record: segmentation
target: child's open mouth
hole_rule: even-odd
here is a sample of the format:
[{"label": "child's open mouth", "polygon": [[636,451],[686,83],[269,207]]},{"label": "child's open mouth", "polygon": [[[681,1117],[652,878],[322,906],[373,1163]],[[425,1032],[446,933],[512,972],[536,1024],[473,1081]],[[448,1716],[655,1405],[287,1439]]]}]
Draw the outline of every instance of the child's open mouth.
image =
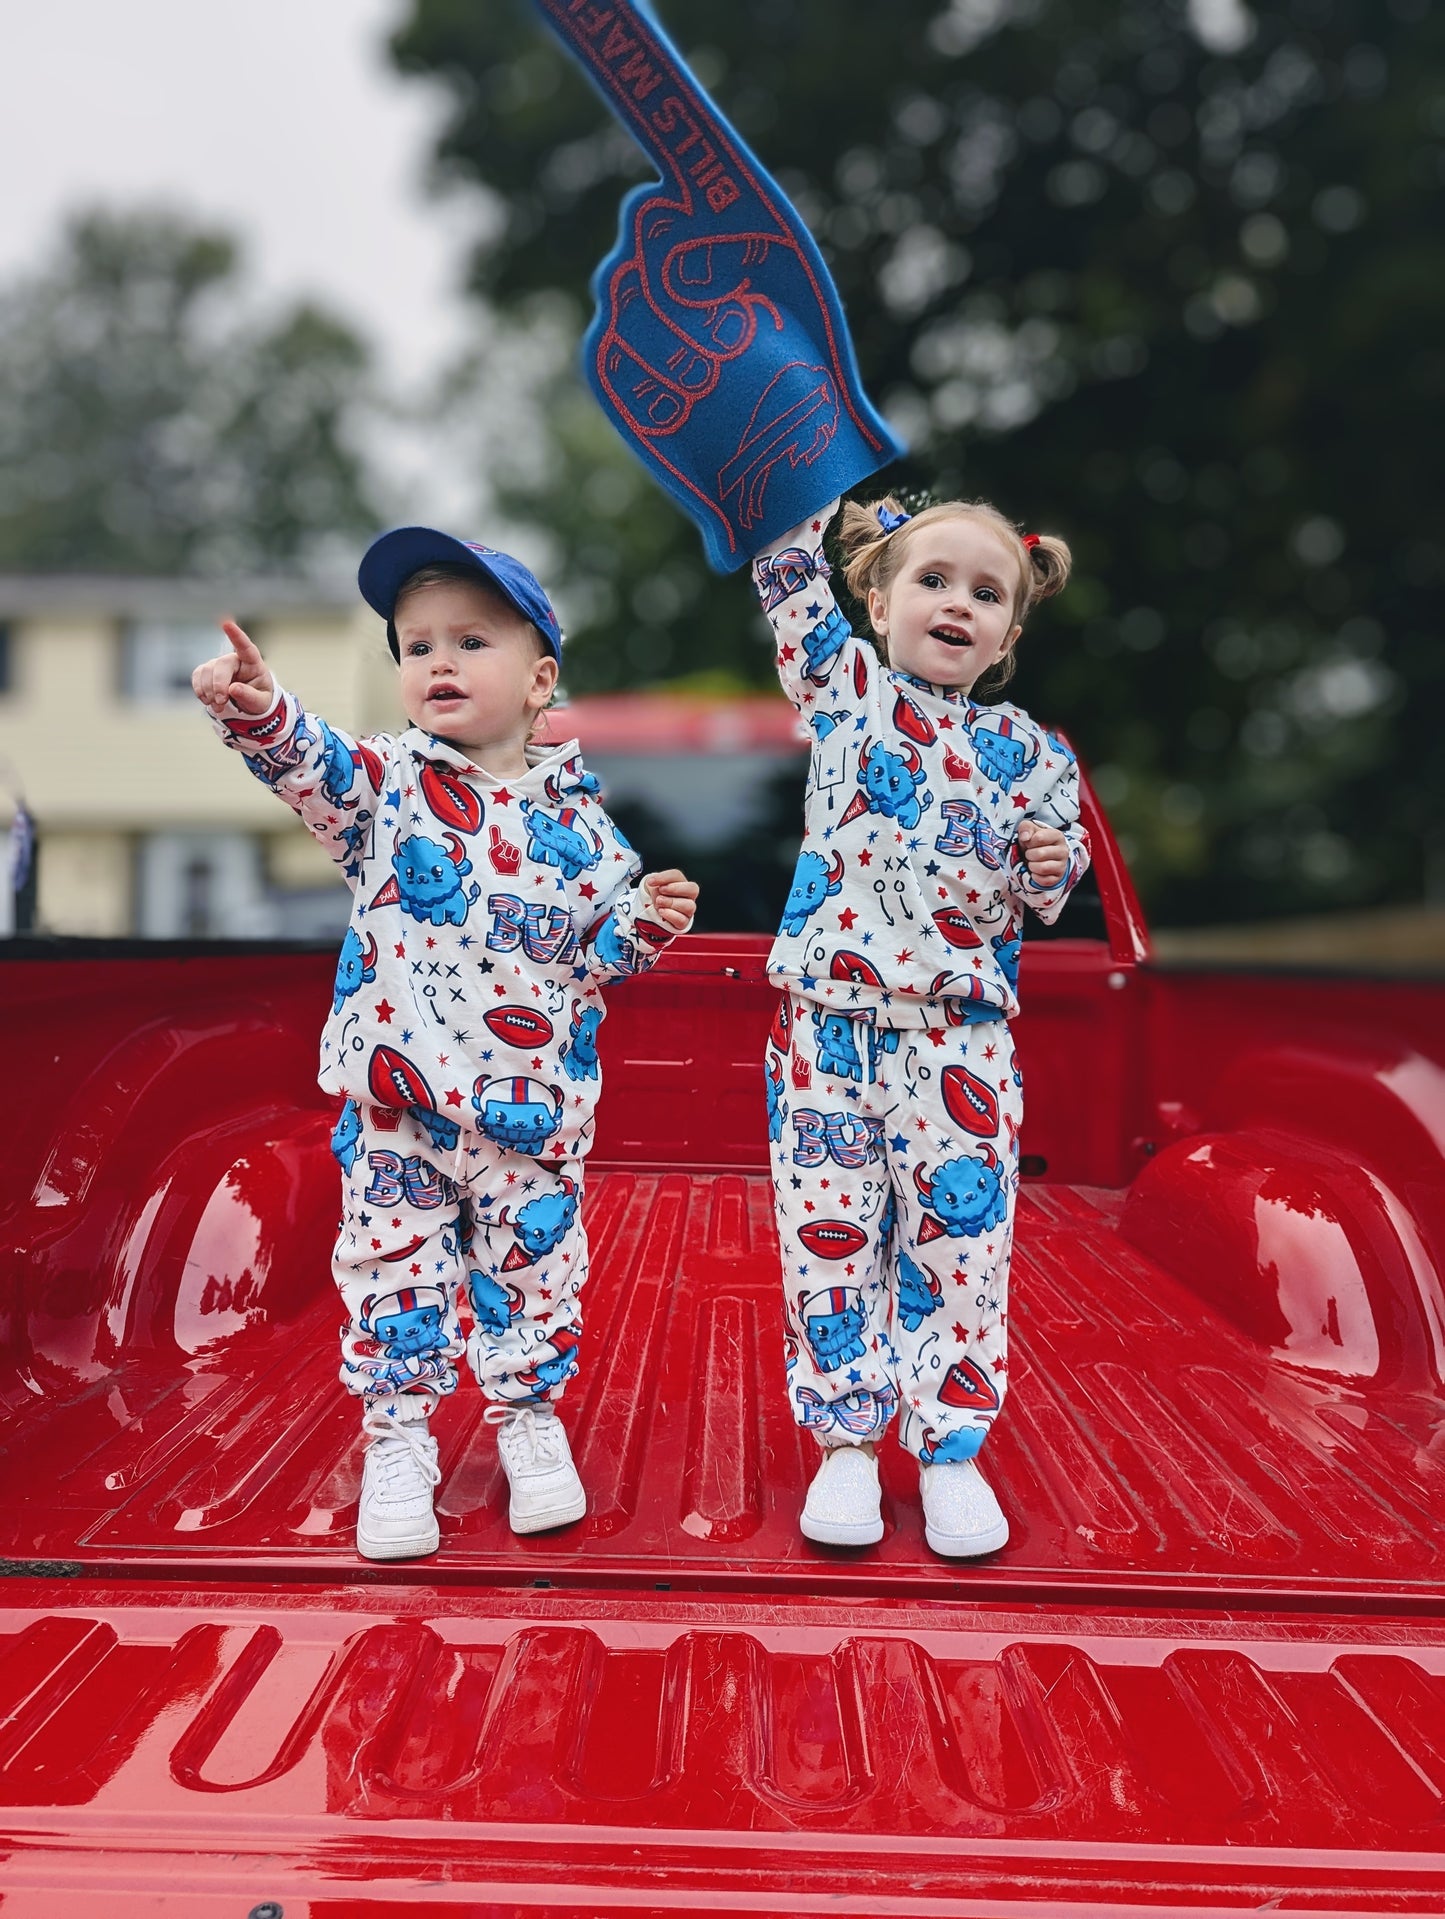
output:
[{"label": "child's open mouth", "polygon": [[426,696],[429,703],[450,703],[462,700],[466,697],[461,689],[448,685],[443,685],[431,689]]},{"label": "child's open mouth", "polygon": [[972,635],[961,629],[945,626],[940,626],[930,629],[930,636],[950,646],[957,647],[971,646],[973,642]]}]

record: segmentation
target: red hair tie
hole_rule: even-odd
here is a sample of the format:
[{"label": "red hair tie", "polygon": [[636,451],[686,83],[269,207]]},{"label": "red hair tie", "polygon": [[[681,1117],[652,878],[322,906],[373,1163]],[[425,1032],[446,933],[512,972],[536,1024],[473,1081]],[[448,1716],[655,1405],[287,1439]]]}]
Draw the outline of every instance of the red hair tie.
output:
[{"label": "red hair tie", "polygon": [[1022,542],[1025,547],[1031,550],[1039,544],[1040,536],[1035,533],[1029,533],[1022,536]]}]

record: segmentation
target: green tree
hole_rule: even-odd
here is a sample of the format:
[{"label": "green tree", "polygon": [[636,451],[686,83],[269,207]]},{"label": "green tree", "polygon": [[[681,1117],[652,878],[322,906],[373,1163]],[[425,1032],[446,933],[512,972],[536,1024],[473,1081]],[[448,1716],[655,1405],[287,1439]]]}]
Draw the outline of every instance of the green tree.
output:
[{"label": "green tree", "polygon": [[347,325],[306,303],[262,325],[237,314],[242,279],[236,244],[227,235],[166,212],[86,213],[72,220],[50,268],[0,295],[0,566],[8,570],[167,573],[296,565],[330,534],[371,530],[378,517],[352,436],[367,377],[367,350]]},{"label": "green tree", "polygon": [[[1420,896],[1445,795],[1433,724],[1445,674],[1435,614],[1445,563],[1433,414],[1445,389],[1445,13],[1422,0],[1283,0],[1256,15],[1171,0],[913,0],[846,12],[821,0],[674,1],[667,23],[703,78],[789,191],[824,246],[848,308],[866,381],[912,442],[902,482],[994,499],[1028,525],[1064,533],[1076,548],[1076,579],[1026,635],[1016,697],[1073,734],[1098,778],[1156,915],[1182,922]],[[575,338],[589,308],[585,281],[614,236],[620,192],[644,170],[640,157],[524,5],[417,0],[393,47],[400,67],[446,81],[454,108],[438,149],[444,170],[493,188],[506,214],[475,258],[474,286],[523,329],[560,314]],[[508,504],[554,532],[564,578],[589,612],[573,639],[571,681],[578,689],[709,667],[765,680],[744,582],[709,576],[693,528],[649,490],[567,368],[547,398],[544,455],[502,482]]]}]

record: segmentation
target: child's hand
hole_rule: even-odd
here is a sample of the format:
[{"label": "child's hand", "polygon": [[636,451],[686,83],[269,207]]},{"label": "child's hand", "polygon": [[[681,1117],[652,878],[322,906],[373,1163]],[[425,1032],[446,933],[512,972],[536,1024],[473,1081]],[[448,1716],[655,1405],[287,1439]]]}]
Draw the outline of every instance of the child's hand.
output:
[{"label": "child's hand", "polygon": [[662,872],[643,876],[642,886],[657,916],[674,933],[684,932],[691,924],[699,891],[697,883],[689,881],[679,869],[669,869]]},{"label": "child's hand", "polygon": [[275,682],[256,645],[234,621],[221,621],[221,629],[230,643],[231,650],[197,667],[192,676],[193,690],[198,700],[218,714],[229,704],[247,715],[258,716],[267,712],[275,697]]},{"label": "child's hand", "polygon": [[1069,856],[1067,838],[1060,830],[1037,821],[1025,819],[1018,829],[1017,839],[1033,882],[1040,887],[1052,887],[1063,879],[1068,869]]}]

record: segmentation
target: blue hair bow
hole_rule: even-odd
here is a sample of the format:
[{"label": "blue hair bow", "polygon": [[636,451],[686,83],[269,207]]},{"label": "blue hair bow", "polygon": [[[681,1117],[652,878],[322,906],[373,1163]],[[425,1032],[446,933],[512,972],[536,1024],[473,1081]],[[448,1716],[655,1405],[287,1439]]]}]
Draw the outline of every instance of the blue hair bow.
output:
[{"label": "blue hair bow", "polygon": [[623,204],[618,242],[593,275],[596,310],[582,347],[585,374],[605,413],[654,477],[700,526],[710,562],[721,572],[734,569],[905,451],[863,392],[842,306],[817,246],[788,200],[702,90],[643,5],[632,0],[534,0],[534,5],[656,167],[661,178],[633,190]]},{"label": "blue hair bow", "polygon": [[912,515],[905,511],[895,512],[880,502],[875,508],[876,516],[884,533],[891,534],[911,521]]}]

